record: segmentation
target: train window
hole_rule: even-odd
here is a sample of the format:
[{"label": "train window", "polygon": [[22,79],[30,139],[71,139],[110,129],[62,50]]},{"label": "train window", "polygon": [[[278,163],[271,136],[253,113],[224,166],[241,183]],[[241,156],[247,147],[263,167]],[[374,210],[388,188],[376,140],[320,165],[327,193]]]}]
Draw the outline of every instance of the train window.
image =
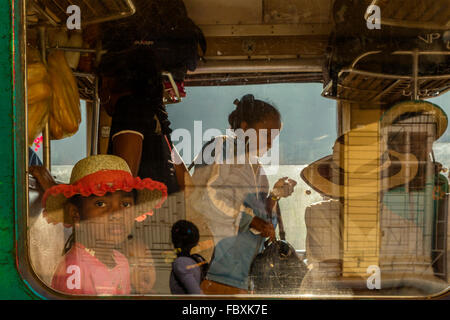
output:
[{"label": "train window", "polygon": [[87,155],[87,126],[86,103],[81,100],[81,120],[78,131],[72,136],[63,140],[54,140],[51,144],[51,159],[52,163],[51,170],[56,179],[64,183],[69,183],[71,170],[76,163]]},{"label": "train window", "polygon": [[[278,108],[281,115],[282,128],[276,148],[272,153],[264,167],[270,186],[274,185],[280,178],[287,177],[293,179],[298,183],[293,194],[280,202],[281,212],[285,226],[286,238],[295,248],[299,253],[304,254],[305,248],[306,230],[303,213],[307,207],[323,198],[300,178],[300,171],[308,164],[327,155],[336,137],[337,132],[336,123],[336,108],[333,102],[320,97],[322,84],[281,84],[214,87],[187,87],[187,97],[179,104],[168,105],[169,118],[172,123],[172,138],[184,161],[188,165],[192,164],[199,152],[199,148],[209,141],[212,137],[209,132],[225,135],[230,126],[227,116],[237,107],[232,103],[236,99],[241,99],[246,93],[252,93],[256,98],[268,101]],[[321,116],[311,118],[314,112]],[[186,145],[186,138],[191,143]]]},{"label": "train window", "polygon": [[[87,156],[87,149],[86,145],[87,137],[87,125],[86,105],[84,101],[81,101],[81,122],[78,130],[74,135],[63,140],[52,140],[50,148],[51,152],[51,172],[55,179],[63,183],[69,183],[71,171],[76,162]],[[33,146],[34,150],[41,162],[43,158],[43,146],[42,135],[39,136]]]},{"label": "train window", "polygon": [[163,1],[119,0],[108,3],[76,1],[82,13],[81,31],[76,10],[69,17],[62,5],[50,0],[26,1],[27,49],[28,139],[35,139],[42,130],[45,138],[35,140],[34,149],[45,162],[30,168],[28,232],[27,245],[33,271],[47,287],[67,297],[178,295],[273,296],[428,297],[448,290],[450,278],[450,222],[449,218],[450,138],[448,126],[450,57],[448,32],[441,28],[447,21],[431,3],[406,8],[395,1],[372,1],[372,9],[382,6],[383,20],[370,15],[365,2],[349,8],[345,1],[283,1],[267,0],[231,1],[226,9],[220,0],[209,1],[206,6],[195,0],[169,1],[175,8]]},{"label": "train window", "polygon": [[[42,194],[37,183],[34,179],[33,183],[30,187],[30,229],[29,233],[30,241],[29,252],[34,271],[43,282],[50,286],[53,275],[53,272],[62,255],[64,245],[71,233],[71,229],[60,223],[56,224],[52,221],[46,219],[41,207]],[[51,176],[59,183],[69,183],[71,172],[75,163],[86,156],[87,127],[86,106],[85,102],[81,100],[81,120],[78,131],[73,135],[62,140],[51,140],[51,144],[50,148],[51,152]],[[39,136],[33,146],[34,150],[39,160],[43,159],[43,146],[42,135]]]},{"label": "train window", "polygon": [[[449,156],[447,154],[449,151],[448,147],[448,143],[450,140],[449,134],[447,131],[433,144],[433,149],[435,160],[443,166],[444,170],[444,174],[448,175],[449,173],[448,169],[450,168]],[[437,98],[432,99],[428,100],[440,106],[448,115],[450,111],[449,98],[449,94],[447,93],[442,96]]]}]

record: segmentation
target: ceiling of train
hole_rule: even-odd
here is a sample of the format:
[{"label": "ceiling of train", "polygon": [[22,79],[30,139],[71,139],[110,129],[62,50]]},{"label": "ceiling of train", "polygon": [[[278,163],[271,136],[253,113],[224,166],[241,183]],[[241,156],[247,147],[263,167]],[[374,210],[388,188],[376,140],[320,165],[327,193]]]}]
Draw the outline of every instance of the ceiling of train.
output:
[{"label": "ceiling of train", "polygon": [[[228,0],[183,0],[190,18],[202,29],[207,41],[207,52],[195,71],[188,74],[186,81],[191,85],[203,85],[217,81],[229,80],[225,84],[239,83],[243,79],[249,79],[250,83],[285,82],[324,81],[322,75],[326,67],[330,36],[336,29],[336,22],[349,30],[355,29],[349,17],[352,11],[358,12],[356,18],[360,28],[366,29],[364,11],[369,5],[378,5],[381,10],[382,25],[405,28],[418,28],[438,30],[450,30],[450,7],[447,0],[408,0],[406,6],[404,0]],[[109,17],[122,18],[133,14],[134,7],[133,0],[57,0],[28,0],[28,4],[36,4],[41,8],[45,8],[44,13],[58,23],[68,16],[63,9],[72,4],[79,5],[85,15],[85,25],[98,23]]]}]

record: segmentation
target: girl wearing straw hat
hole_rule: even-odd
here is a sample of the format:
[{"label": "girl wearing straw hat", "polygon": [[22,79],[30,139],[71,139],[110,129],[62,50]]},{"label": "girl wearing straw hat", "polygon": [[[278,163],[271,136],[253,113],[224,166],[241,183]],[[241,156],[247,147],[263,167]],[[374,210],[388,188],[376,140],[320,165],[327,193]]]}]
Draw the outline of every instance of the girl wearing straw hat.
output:
[{"label": "girl wearing straw hat", "polygon": [[147,215],[152,213],[152,209],[160,207],[167,197],[167,189],[165,185],[149,178],[143,179],[133,177],[128,166],[124,160],[118,157],[109,155],[95,155],[81,160],[74,167],[71,175],[70,184],[63,184],[52,187],[45,192],[43,199],[43,206],[51,221],[62,222],[73,226],[73,233],[66,246],[66,253],[56,269],[53,277],[51,286],[56,290],[66,293],[80,295],[122,295],[131,293],[130,274],[130,268],[127,258],[117,250],[124,241],[128,238],[135,220],[142,221]]}]

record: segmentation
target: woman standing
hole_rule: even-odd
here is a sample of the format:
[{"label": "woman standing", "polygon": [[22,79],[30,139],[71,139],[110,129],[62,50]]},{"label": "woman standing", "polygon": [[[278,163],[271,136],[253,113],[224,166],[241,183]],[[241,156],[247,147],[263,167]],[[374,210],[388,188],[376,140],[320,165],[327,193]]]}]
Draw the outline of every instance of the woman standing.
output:
[{"label": "woman standing", "polygon": [[281,129],[281,115],[275,107],[250,95],[245,95],[241,100],[234,103],[238,106],[229,116],[229,121],[232,131],[231,135],[217,137],[204,146],[202,152],[202,162],[197,161],[193,178],[195,189],[190,198],[191,205],[196,213],[196,224],[205,224],[215,245],[208,273],[201,285],[202,291],[206,294],[231,294],[248,293],[248,274],[253,258],[261,251],[265,238],[275,239],[276,214],[271,215],[279,198],[289,197],[293,192],[296,182],[286,177],[278,180],[271,191],[265,172],[257,159],[271,149],[273,141]]},{"label": "woman standing", "polygon": [[180,190],[176,169],[171,160],[171,151],[173,147],[170,137],[171,130],[167,112],[163,100],[163,82],[160,68],[151,50],[145,47],[135,46],[133,49],[104,58],[100,67],[103,73],[101,93],[105,98],[103,105],[112,114],[112,120],[108,153],[118,156],[126,160],[134,176],[145,178],[149,177],[162,182],[168,187],[168,193],[172,194]]}]

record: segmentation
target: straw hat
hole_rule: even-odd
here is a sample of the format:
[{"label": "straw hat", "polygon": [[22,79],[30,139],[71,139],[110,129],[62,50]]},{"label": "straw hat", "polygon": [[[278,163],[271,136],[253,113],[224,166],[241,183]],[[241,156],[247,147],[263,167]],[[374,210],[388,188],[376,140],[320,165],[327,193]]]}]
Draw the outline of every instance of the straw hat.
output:
[{"label": "straw hat", "polygon": [[[418,171],[418,158],[412,153],[402,153],[388,149],[387,136],[379,135],[377,139],[367,139],[368,143],[364,143],[365,132],[374,131],[378,123],[352,130],[341,136],[336,141],[333,148],[333,154],[325,157],[312,163],[302,170],[301,177],[310,187],[321,194],[336,199],[344,197],[344,187],[352,187],[357,195],[363,196],[374,192],[373,186],[374,174],[377,174],[377,192],[390,189],[410,182],[416,175]],[[386,112],[380,119],[380,126],[381,130],[401,120],[422,115],[430,115],[429,121],[436,124],[436,130],[435,141],[444,133],[447,127],[447,117],[444,111],[434,104],[423,101],[406,101],[395,105]],[[347,170],[343,168],[344,159],[351,151],[355,154],[364,154],[368,150],[379,150],[377,158],[365,159],[358,157],[358,166],[347,166]],[[351,185],[345,184],[345,174],[356,174],[358,178],[352,180]],[[351,144],[352,137],[359,137],[358,142]]]},{"label": "straw hat", "polygon": [[380,127],[383,128],[393,124],[402,120],[402,119],[409,118],[422,115],[430,117],[431,121],[436,124],[436,131],[435,140],[439,139],[445,132],[447,128],[448,124],[448,118],[446,114],[440,107],[435,104],[426,101],[418,100],[416,101],[407,101],[401,102],[396,104],[384,113],[380,119]]},{"label": "straw hat", "polygon": [[141,221],[145,219],[146,215],[151,215],[153,209],[161,207],[167,196],[167,188],[163,183],[155,181],[149,178],[141,179],[138,177],[133,177],[127,163],[122,158],[111,155],[95,155],[80,160],[73,168],[69,184],[62,184],[54,186],[46,191],[43,197],[42,203],[46,213],[46,217],[49,222],[56,223],[68,223],[70,220],[64,209],[68,199],[76,195],[87,197],[91,195],[102,196],[109,192],[122,191],[129,192],[136,188],[137,192],[136,207],[139,214],[136,220]]}]

